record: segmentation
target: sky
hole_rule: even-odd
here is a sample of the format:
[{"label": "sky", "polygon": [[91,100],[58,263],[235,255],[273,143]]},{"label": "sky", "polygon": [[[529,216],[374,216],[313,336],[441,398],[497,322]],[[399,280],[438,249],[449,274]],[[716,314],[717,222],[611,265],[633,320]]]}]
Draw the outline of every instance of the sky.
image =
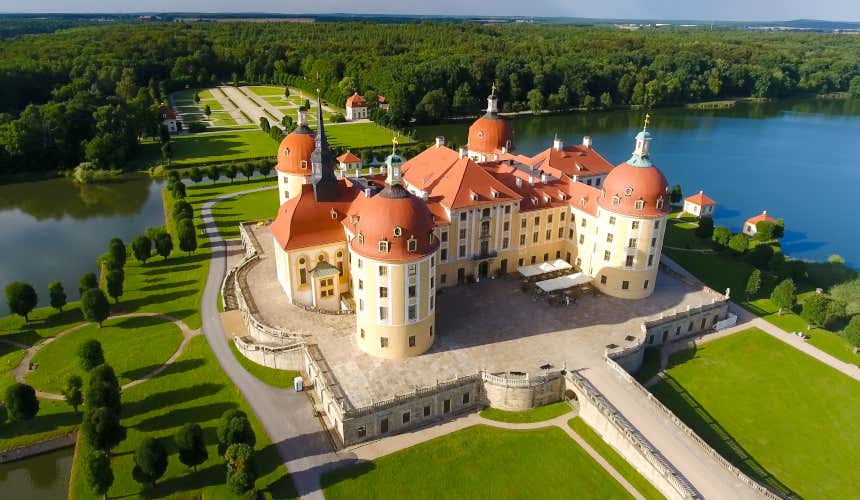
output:
[{"label": "sky", "polygon": [[352,13],[375,14],[458,15],[543,16],[562,16],[596,18],[730,20],[762,21],[768,20],[817,19],[840,21],[860,21],[860,0],[689,0],[527,0],[499,0],[464,2],[460,0],[363,0],[359,1],[329,0],[108,0],[0,0],[0,12],[42,13],[53,12],[85,13],[90,12],[254,12],[281,13]]}]

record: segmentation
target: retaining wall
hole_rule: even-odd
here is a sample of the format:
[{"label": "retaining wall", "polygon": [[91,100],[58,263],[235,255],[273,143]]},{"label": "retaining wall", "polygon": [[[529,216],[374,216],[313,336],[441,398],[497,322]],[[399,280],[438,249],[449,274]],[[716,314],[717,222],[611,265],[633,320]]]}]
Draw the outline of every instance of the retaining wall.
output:
[{"label": "retaining wall", "polygon": [[68,447],[74,446],[77,440],[77,431],[72,431],[65,435],[43,441],[29,445],[0,452],[0,463],[10,462]]},{"label": "retaining wall", "polygon": [[538,376],[504,374],[500,375],[481,372],[486,403],[494,408],[512,411],[523,411],[562,400],[565,386],[561,371]]}]

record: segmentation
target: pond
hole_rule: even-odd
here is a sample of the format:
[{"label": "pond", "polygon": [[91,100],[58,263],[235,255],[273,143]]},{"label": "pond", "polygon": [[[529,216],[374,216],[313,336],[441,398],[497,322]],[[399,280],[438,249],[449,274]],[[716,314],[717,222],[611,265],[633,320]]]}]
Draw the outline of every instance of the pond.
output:
[{"label": "pond", "polygon": [[0,465],[0,487],[10,496],[0,495],[5,498],[12,498],[32,500],[52,500],[68,498],[69,484],[74,448],[70,447],[29,458]]},{"label": "pond", "polygon": [[[854,148],[860,135],[860,100],[811,99],[769,103],[740,103],[733,108],[720,110],[698,110],[679,108],[653,110],[649,128],[654,137],[651,149],[652,159],[662,170],[671,184],[680,184],[686,196],[703,190],[718,202],[715,223],[739,232],[744,220],[766,209],[772,216],[785,219],[786,231],[783,246],[787,254],[799,258],[821,260],[838,253],[853,267],[860,265],[860,232],[853,230],[857,225],[853,202],[860,179]],[[643,111],[616,111],[557,115],[511,119],[517,151],[531,155],[550,147],[555,133],[567,143],[579,143],[584,135],[591,135],[594,147],[611,163],[617,164],[628,159],[633,147],[633,137],[642,127]],[[463,145],[470,121],[418,128],[418,139],[431,142],[436,134],[445,136],[449,144]]]},{"label": "pond", "polygon": [[[96,259],[107,250],[108,241],[117,236],[128,243],[133,237],[143,233],[147,227],[161,226],[165,223],[160,191],[163,182],[152,180],[148,175],[136,174],[122,177],[107,183],[80,185],[63,178],[40,181],[0,185],[0,264],[0,288],[15,280],[32,284],[37,291],[40,305],[48,305],[48,283],[57,280],[62,281],[70,301],[78,298],[78,280],[83,273],[97,271]],[[0,303],[0,316],[9,313],[5,298]]]}]

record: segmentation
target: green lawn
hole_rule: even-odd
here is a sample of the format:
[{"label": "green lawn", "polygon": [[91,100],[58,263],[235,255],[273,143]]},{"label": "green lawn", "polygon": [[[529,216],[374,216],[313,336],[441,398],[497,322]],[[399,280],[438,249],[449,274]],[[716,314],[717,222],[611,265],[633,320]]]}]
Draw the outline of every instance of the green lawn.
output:
[{"label": "green lawn", "polygon": [[[250,86],[246,88],[259,96],[284,96],[284,86]],[[295,90],[291,89],[291,93]]]},{"label": "green lawn", "polygon": [[361,463],[326,473],[322,480],[325,495],[328,500],[397,498],[420,499],[453,499],[576,498],[589,499],[630,498],[629,494],[562,430],[554,427],[525,431],[513,431],[478,425],[461,430],[417,445],[370,462]]},{"label": "green lawn", "polygon": [[[248,131],[238,132],[223,132],[207,134],[184,135],[173,136],[173,156],[170,166],[177,167],[253,158],[272,157],[276,155],[277,143],[261,130],[253,129]],[[131,167],[144,168],[161,162],[161,144],[155,141],[141,143],[139,155],[132,162]]]},{"label": "green lawn", "polygon": [[528,423],[546,421],[567,413],[571,411],[570,405],[563,401],[554,403],[523,411],[509,411],[492,408],[489,407],[480,412],[480,416],[492,420],[510,423]]},{"label": "green lawn", "polygon": [[[115,480],[108,494],[110,498],[136,497],[142,492],[141,485],[132,479],[133,452],[142,439],[147,436],[162,438],[169,454],[167,471],[157,486],[153,496],[164,497],[175,495],[184,499],[200,498],[215,499],[233,498],[225,486],[225,468],[223,460],[217,453],[216,426],[221,413],[232,408],[238,408],[248,413],[257,437],[256,468],[261,475],[256,484],[258,489],[264,490],[267,498],[290,498],[295,496],[292,485],[281,460],[261,425],[237,389],[223,372],[203,337],[197,337],[191,341],[186,352],[158,378],[123,392],[123,423],[128,429],[127,439],[114,449],[112,462]],[[198,423],[203,429],[210,458],[195,473],[180,463],[171,437],[186,422]],[[83,480],[83,474],[76,471],[74,477],[82,479],[71,483],[70,499],[93,499]],[[89,452],[82,440],[74,465],[77,469],[82,463],[77,457],[84,457]]]},{"label": "green lawn", "polygon": [[807,498],[848,498],[856,495],[856,467],[860,460],[860,433],[856,432],[855,424],[860,418],[860,383],[756,329],[750,329],[673,356],[666,380],[652,387],[654,394],[719,452],[746,472],[780,490]]},{"label": "green lawn", "polygon": [[35,309],[29,315],[30,322],[26,323],[22,317],[15,315],[10,315],[0,318],[0,338],[5,339],[27,345],[32,345],[45,338],[52,337],[70,326],[83,321],[82,315],[76,301],[67,305],[61,313],[50,307],[43,307]]},{"label": "green lawn", "polygon": [[635,488],[648,500],[665,498],[659,491],[619,454],[610,446],[590,427],[579,416],[568,420],[568,425],[599,454]]},{"label": "green lawn", "polygon": [[276,216],[278,207],[278,195],[277,190],[267,190],[228,199],[217,203],[213,208],[213,213],[216,225],[221,236],[226,239],[239,238],[239,223],[264,219],[271,219]]},{"label": "green lawn", "polygon": [[263,382],[272,386],[280,388],[293,388],[293,378],[300,375],[299,371],[274,369],[255,363],[247,358],[239,352],[233,341],[229,342],[231,350],[239,363],[250,373]]},{"label": "green lawn", "polygon": [[[374,123],[356,123],[354,124],[339,124],[326,127],[326,132],[330,143],[334,146],[342,146],[352,148],[377,147],[391,147],[395,132],[391,130]],[[398,144],[403,145],[410,144],[415,142],[410,138],[397,134]]]},{"label": "green lawn", "polygon": [[61,392],[67,377],[73,374],[84,376],[84,371],[80,368],[77,353],[80,345],[87,340],[96,339],[101,343],[107,363],[113,367],[121,385],[140,378],[159,367],[176,351],[182,340],[182,335],[178,327],[171,323],[156,317],[134,317],[128,318],[109,319],[100,330],[96,324],[90,324],[65,335],[47,345],[34,356],[33,362],[39,364],[38,369],[29,373],[26,378],[28,384],[39,390],[57,394]]}]

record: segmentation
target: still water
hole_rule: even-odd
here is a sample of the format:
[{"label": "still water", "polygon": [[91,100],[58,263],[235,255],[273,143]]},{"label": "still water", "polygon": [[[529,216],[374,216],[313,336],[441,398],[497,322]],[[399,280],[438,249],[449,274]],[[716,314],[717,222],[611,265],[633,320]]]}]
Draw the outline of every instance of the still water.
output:
[{"label": "still water", "polygon": [[[680,184],[686,196],[703,190],[718,202],[715,223],[739,231],[744,220],[764,210],[786,222],[785,251],[796,258],[822,260],[833,254],[840,254],[855,268],[860,266],[860,233],[856,216],[860,199],[860,165],[856,153],[860,135],[860,100],[816,100],[760,104],[742,103],[731,109],[719,110],[660,109],[653,111],[649,129],[654,137],[651,148],[651,158],[663,171],[671,185]],[[583,135],[592,135],[594,147],[613,165],[628,159],[633,147],[633,136],[641,129],[643,112],[624,111],[520,118],[510,121],[518,151],[530,155],[550,147],[555,133],[568,144],[580,142]],[[464,144],[469,122],[418,128],[418,139],[430,141],[437,135],[444,135],[449,143]]]},{"label": "still water", "polygon": [[14,462],[0,464],[0,487],[6,494],[0,494],[2,498],[14,498],[32,500],[54,500],[67,498],[74,447],[63,449]]},{"label": "still water", "polygon": [[[125,176],[112,182],[90,185],[79,185],[67,179],[54,179],[42,181],[0,185],[0,288],[15,280],[33,284],[39,296],[40,305],[48,305],[48,284],[56,279],[62,282],[71,301],[77,299],[78,280],[83,273],[97,271],[96,259],[106,251],[109,240],[116,237],[128,242],[147,228],[165,224],[160,191],[162,183],[154,181],[144,174]],[[5,295],[0,303],[0,316],[8,313]]]}]

